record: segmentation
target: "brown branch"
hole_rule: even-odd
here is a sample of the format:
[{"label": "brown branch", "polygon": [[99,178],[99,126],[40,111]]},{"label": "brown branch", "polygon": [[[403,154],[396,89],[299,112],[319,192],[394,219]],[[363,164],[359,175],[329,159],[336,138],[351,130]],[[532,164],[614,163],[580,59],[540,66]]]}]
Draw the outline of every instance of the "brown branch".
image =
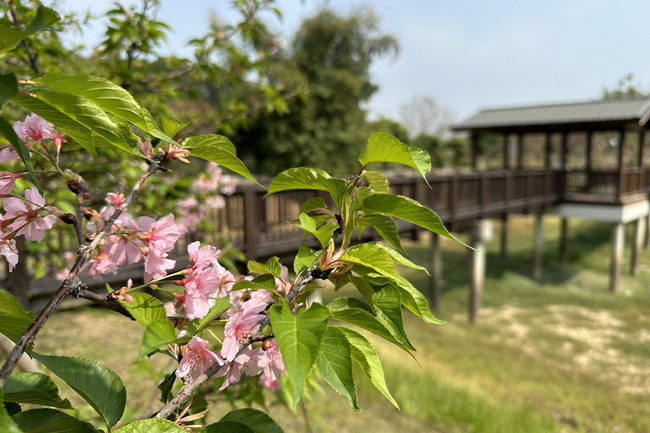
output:
[{"label": "brown branch", "polygon": [[[222,367],[218,362],[214,362],[206,371],[191,382],[184,385],[173,399],[156,414],[156,418],[165,419],[170,415],[182,404],[202,385],[212,376],[218,372]],[[303,274],[294,284],[293,288],[284,298],[290,302],[308,285],[315,279],[326,279],[332,271],[321,271],[318,266]],[[262,321],[248,337],[243,339],[240,345],[239,353],[246,347],[256,341],[261,341],[261,332],[270,322],[270,317],[268,313]]]},{"label": "brown branch", "polygon": [[84,245],[79,248],[78,256],[68,275],[57,291],[16,344],[0,370],[0,387],[3,387],[6,381],[11,374],[18,361],[29,345],[33,341],[37,334],[68,294],[81,289],[78,276],[113,224],[137,196],[143,184],[149,177],[159,170],[165,170],[158,161],[151,161],[149,170],[142,175],[131,192],[122,205],[118,207],[113,215],[102,229],[96,234],[92,242],[89,246]]},{"label": "brown branch", "polygon": [[86,289],[81,289],[79,292],[79,297],[86,299],[94,303],[102,306],[114,311],[127,317],[131,319],[131,320],[135,320],[128,310],[118,302],[114,300],[109,299],[107,296],[98,294]]}]

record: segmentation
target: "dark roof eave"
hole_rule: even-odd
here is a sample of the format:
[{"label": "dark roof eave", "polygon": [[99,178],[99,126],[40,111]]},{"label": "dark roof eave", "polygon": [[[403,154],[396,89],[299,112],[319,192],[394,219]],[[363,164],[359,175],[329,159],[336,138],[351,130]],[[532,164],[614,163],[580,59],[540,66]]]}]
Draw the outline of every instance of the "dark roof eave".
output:
[{"label": "dark roof eave", "polygon": [[451,130],[455,132],[467,131],[477,133],[487,133],[491,132],[495,133],[538,132],[586,131],[601,131],[625,129],[628,130],[639,130],[646,129],[650,126],[647,122],[648,119],[631,118],[613,121],[587,122],[580,122],[545,124],[527,124],[505,125],[467,125],[459,124],[451,127]]}]

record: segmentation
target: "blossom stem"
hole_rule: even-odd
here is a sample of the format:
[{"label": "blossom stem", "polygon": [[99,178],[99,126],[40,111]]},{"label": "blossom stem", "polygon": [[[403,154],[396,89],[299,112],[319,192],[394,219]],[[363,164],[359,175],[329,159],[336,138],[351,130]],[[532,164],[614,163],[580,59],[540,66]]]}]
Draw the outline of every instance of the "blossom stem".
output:
[{"label": "blossom stem", "polygon": [[94,240],[89,246],[82,245],[79,250],[77,258],[68,275],[55,294],[23,335],[19,339],[0,370],[0,388],[3,386],[15,367],[19,359],[34,339],[37,334],[67,295],[80,288],[80,283],[78,276],[110,228],[140,192],[142,186],[148,178],[159,170],[165,169],[155,160],[140,178],[122,205],[117,208],[114,214],[100,231],[96,233]]}]

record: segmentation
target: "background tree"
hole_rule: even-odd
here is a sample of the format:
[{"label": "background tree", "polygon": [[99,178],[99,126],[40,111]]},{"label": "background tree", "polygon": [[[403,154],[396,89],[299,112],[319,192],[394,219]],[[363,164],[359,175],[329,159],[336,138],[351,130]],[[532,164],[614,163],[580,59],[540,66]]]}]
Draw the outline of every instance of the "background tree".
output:
[{"label": "background tree", "polygon": [[293,39],[290,49],[279,53],[269,75],[273,86],[286,82],[296,89],[305,90],[288,101],[288,113],[260,113],[247,127],[239,129],[235,141],[243,158],[256,172],[275,173],[290,166],[308,165],[341,173],[349,173],[354,157],[364,145],[368,123],[363,105],[378,88],[371,82],[370,69],[373,60],[381,56],[396,53],[398,49],[396,40],[380,31],[378,18],[371,9],[366,8],[357,11],[348,16],[342,16],[326,8],[312,18],[305,20]]},{"label": "background tree", "polygon": [[447,137],[449,133],[448,128],[455,121],[455,117],[451,111],[438,103],[433,97],[424,95],[413,96],[410,101],[400,107],[399,119],[409,132],[412,138],[424,134],[432,136]]}]

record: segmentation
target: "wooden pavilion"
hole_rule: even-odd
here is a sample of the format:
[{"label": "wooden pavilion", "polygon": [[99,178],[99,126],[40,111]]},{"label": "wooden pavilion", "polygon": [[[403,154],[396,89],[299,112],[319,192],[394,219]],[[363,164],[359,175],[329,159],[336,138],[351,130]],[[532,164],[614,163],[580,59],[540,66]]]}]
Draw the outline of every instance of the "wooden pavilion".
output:
[{"label": "wooden pavilion", "polygon": [[[633,246],[632,273],[637,273],[639,265],[639,252],[643,239],[643,231],[650,221],[648,194],[650,182],[646,159],[646,131],[650,126],[650,98],[618,100],[602,100],[565,104],[540,105],[512,108],[483,110],[453,127],[454,131],[470,132],[472,147],[472,166],[474,170],[489,169],[482,160],[486,155],[486,143],[498,148],[502,154],[499,169],[522,173],[529,171],[553,171],[556,175],[556,190],[558,194],[555,204],[536,211],[536,231],[535,273],[537,277],[541,271],[542,218],[546,213],[561,216],[561,257],[564,262],[567,258],[567,232],[569,219],[576,218],[609,222],[613,224],[610,290],[617,293],[624,241],[625,224],[635,222],[635,234]],[[507,232],[507,214],[503,213],[502,219],[504,226],[501,251],[505,251]]]}]

